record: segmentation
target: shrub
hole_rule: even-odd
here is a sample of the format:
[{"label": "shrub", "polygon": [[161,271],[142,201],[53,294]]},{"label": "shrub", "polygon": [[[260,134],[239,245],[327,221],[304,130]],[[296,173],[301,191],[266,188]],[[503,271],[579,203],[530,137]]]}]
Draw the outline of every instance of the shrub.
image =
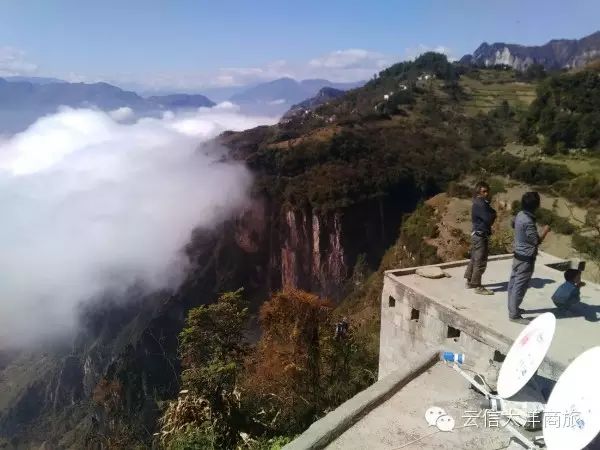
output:
[{"label": "shrub", "polygon": [[[190,418],[182,414],[182,410],[177,410],[177,407],[170,407],[166,413],[170,420],[163,420],[163,433],[161,433],[160,443],[165,450],[194,450],[198,449],[215,450],[218,448],[217,443],[217,437],[209,421],[197,423],[190,421]],[[174,416],[178,414],[179,418]],[[182,407],[178,403],[177,406]]]},{"label": "shrub", "polygon": [[181,332],[179,351],[183,365],[182,379],[184,387],[190,391],[189,396],[172,403],[163,417],[163,431],[171,423],[177,424],[183,431],[187,425],[201,427],[205,421],[209,423],[218,447],[233,447],[239,438],[238,431],[242,425],[243,420],[239,411],[239,400],[236,393],[237,380],[240,374],[247,351],[244,336],[248,313],[242,298],[243,290],[239,290],[222,294],[215,304],[201,306],[190,310],[186,319],[185,326]]},{"label": "shrub", "polygon": [[[567,218],[560,216],[553,211],[545,208],[540,207],[536,212],[536,219],[539,224],[550,226],[553,232],[570,235],[574,233],[578,228],[573,224]],[[519,200],[515,200],[512,204],[512,212],[515,216],[521,209],[521,204]]]},{"label": "shrub", "polygon": [[367,386],[373,381],[371,375],[363,369],[365,362],[364,347],[355,338],[351,328],[347,336],[342,339],[334,339],[334,319],[332,305],[326,300],[309,293],[295,289],[286,289],[275,294],[261,306],[260,313],[261,337],[256,349],[247,362],[247,373],[242,386],[242,391],[251,398],[256,406],[255,413],[277,433],[293,434],[303,430],[327,410],[336,406]]},{"label": "shrub", "polygon": [[437,220],[434,210],[431,206],[425,204],[420,206],[411,214],[406,217],[401,227],[401,237],[408,250],[418,259],[424,261],[433,262],[437,262],[437,249],[423,241],[427,238],[433,238],[438,235]]},{"label": "shrub", "polygon": [[473,192],[472,188],[456,182],[450,182],[447,188],[447,192],[449,196],[458,198],[467,199],[471,198],[473,196]]},{"label": "shrub", "polygon": [[489,253],[492,255],[496,255],[509,253],[512,251],[511,247],[513,239],[513,234],[512,230],[500,230],[493,233],[490,238],[489,243]]},{"label": "shrub", "polygon": [[600,261],[600,238],[597,236],[592,237],[590,236],[585,236],[579,233],[575,233],[572,237],[572,243],[574,248],[578,251],[586,254],[596,261]]},{"label": "shrub", "polygon": [[471,119],[470,124],[470,146],[476,150],[481,150],[489,148],[497,148],[502,147],[505,143],[505,137],[503,133],[502,128],[498,120],[495,120],[494,116],[481,114]]},{"label": "shrub", "polygon": [[503,193],[507,192],[506,189],[505,184],[503,180],[499,178],[491,178],[489,181],[490,188],[492,196],[493,195],[499,193]]},{"label": "shrub", "polygon": [[588,175],[581,175],[571,180],[568,180],[561,183],[556,183],[554,187],[557,191],[573,202],[580,204],[586,204],[591,201],[596,203],[600,197],[600,183],[595,176],[587,174]]},{"label": "shrub", "polygon": [[512,175],[521,162],[521,159],[508,153],[502,152],[495,152],[490,154],[486,157],[479,161],[479,165],[484,169],[490,172],[508,176]]},{"label": "shrub", "polygon": [[518,134],[524,142],[538,132],[544,135],[549,143],[545,148],[547,152],[552,152],[552,148],[559,143],[561,148],[573,148],[577,146],[593,148],[600,140],[600,79],[596,70],[584,70],[579,72],[555,75],[548,78],[538,86],[536,99],[532,103],[525,119],[522,123]]},{"label": "shrub", "polygon": [[293,438],[286,436],[278,436],[271,438],[263,438],[247,443],[248,450],[281,450],[282,448],[293,440]]},{"label": "shrub", "polygon": [[573,175],[566,166],[541,162],[538,160],[527,160],[519,163],[512,175],[515,178],[528,184],[537,185],[551,185],[562,180],[567,180],[573,177]]},{"label": "shrub", "polygon": [[541,224],[550,226],[554,232],[568,235],[572,234],[576,231],[577,227],[570,222],[567,218],[560,216],[548,209],[544,208],[539,208],[536,214],[537,221]]}]

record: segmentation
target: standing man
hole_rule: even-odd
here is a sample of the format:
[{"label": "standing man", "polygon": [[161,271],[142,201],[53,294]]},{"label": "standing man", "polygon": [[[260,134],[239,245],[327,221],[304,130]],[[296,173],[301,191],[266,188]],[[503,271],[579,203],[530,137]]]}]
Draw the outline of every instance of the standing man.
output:
[{"label": "standing man", "polygon": [[537,230],[535,212],[540,207],[540,195],[536,192],[527,192],[522,197],[521,204],[522,210],[516,216],[513,223],[514,231],[514,255],[510,280],[508,286],[508,305],[509,319],[514,322],[524,324],[528,322],[521,315],[523,311],[520,307],[526,292],[533,273],[539,246],[550,232],[550,228],[547,224],[539,235]]},{"label": "standing man", "polygon": [[480,182],[476,185],[472,208],[472,228],[471,239],[472,243],[471,248],[470,261],[468,265],[464,276],[466,280],[467,288],[474,288],[474,292],[481,295],[493,295],[493,292],[482,286],[481,282],[482,276],[486,269],[488,256],[489,244],[489,238],[492,232],[492,226],[496,218],[496,211],[490,206],[490,188],[488,184],[484,182]]}]

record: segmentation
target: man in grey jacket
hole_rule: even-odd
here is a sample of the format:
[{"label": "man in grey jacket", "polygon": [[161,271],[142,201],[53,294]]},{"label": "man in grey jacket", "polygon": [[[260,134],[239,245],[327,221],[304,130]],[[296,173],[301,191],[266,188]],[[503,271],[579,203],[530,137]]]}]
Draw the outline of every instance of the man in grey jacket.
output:
[{"label": "man in grey jacket", "polygon": [[520,307],[526,292],[534,270],[539,245],[543,242],[550,230],[549,225],[544,227],[540,235],[536,224],[535,211],[540,207],[540,195],[536,192],[527,192],[522,197],[521,203],[522,209],[515,218],[513,223],[514,231],[514,255],[508,289],[508,311],[510,320],[519,323],[528,323],[521,315],[523,311]]},{"label": "man in grey jacket", "polygon": [[492,232],[492,226],[496,219],[496,211],[490,206],[490,188],[488,184],[484,182],[480,182],[476,185],[471,214],[472,218],[471,249],[470,261],[468,265],[464,276],[466,280],[467,288],[474,288],[475,293],[482,295],[492,295],[493,292],[483,287],[481,282],[482,276],[486,269],[489,249],[489,238]]}]

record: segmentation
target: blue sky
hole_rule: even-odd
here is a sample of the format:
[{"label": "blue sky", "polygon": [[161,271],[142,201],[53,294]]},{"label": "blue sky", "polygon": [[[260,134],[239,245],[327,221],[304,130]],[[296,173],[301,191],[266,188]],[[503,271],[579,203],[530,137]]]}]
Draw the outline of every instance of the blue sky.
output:
[{"label": "blue sky", "polygon": [[0,5],[0,74],[50,75],[86,81],[106,80],[139,85],[222,86],[272,78],[281,75],[304,77],[322,76],[344,81],[367,77],[389,63],[410,57],[427,49],[441,49],[456,57],[471,52],[482,42],[504,41],[525,44],[541,44],[553,38],[578,38],[600,29],[600,2],[596,0],[559,1],[555,0],[512,1],[460,0],[367,1],[339,0],[304,1],[242,0],[101,0],[4,0]]}]

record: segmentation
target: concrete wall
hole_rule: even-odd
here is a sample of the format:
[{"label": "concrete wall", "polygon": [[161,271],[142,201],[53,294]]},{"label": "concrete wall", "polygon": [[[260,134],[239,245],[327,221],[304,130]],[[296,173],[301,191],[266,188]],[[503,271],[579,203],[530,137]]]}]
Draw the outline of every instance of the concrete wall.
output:
[{"label": "concrete wall", "polygon": [[[452,351],[465,353],[467,357],[467,364],[474,367],[491,382],[494,383],[501,363],[513,343],[512,339],[492,328],[481,326],[476,319],[453,309],[448,308],[435,300],[419,293],[402,283],[402,276],[415,273],[417,267],[387,271],[384,276],[384,285],[381,297],[381,313],[379,363],[379,380],[402,366],[406,358],[436,349],[443,348]],[[537,372],[541,375],[556,380],[567,366],[546,356]],[[553,268],[568,266],[569,262],[541,251],[538,256],[538,264],[543,264]],[[449,269],[464,266],[467,260],[438,264],[441,269]],[[497,255],[489,257],[488,263],[501,260],[512,259],[512,255]]]},{"label": "concrete wall", "polygon": [[509,348],[507,342],[501,342],[491,335],[482,340],[473,329],[474,325],[462,316],[443,309],[439,304],[417,293],[386,275],[384,282],[381,301],[380,352],[379,359],[379,380],[400,368],[415,355],[427,353],[438,348],[446,348],[447,350],[464,352],[469,359],[468,363],[475,366],[483,373],[493,377],[499,366],[499,361]]}]

